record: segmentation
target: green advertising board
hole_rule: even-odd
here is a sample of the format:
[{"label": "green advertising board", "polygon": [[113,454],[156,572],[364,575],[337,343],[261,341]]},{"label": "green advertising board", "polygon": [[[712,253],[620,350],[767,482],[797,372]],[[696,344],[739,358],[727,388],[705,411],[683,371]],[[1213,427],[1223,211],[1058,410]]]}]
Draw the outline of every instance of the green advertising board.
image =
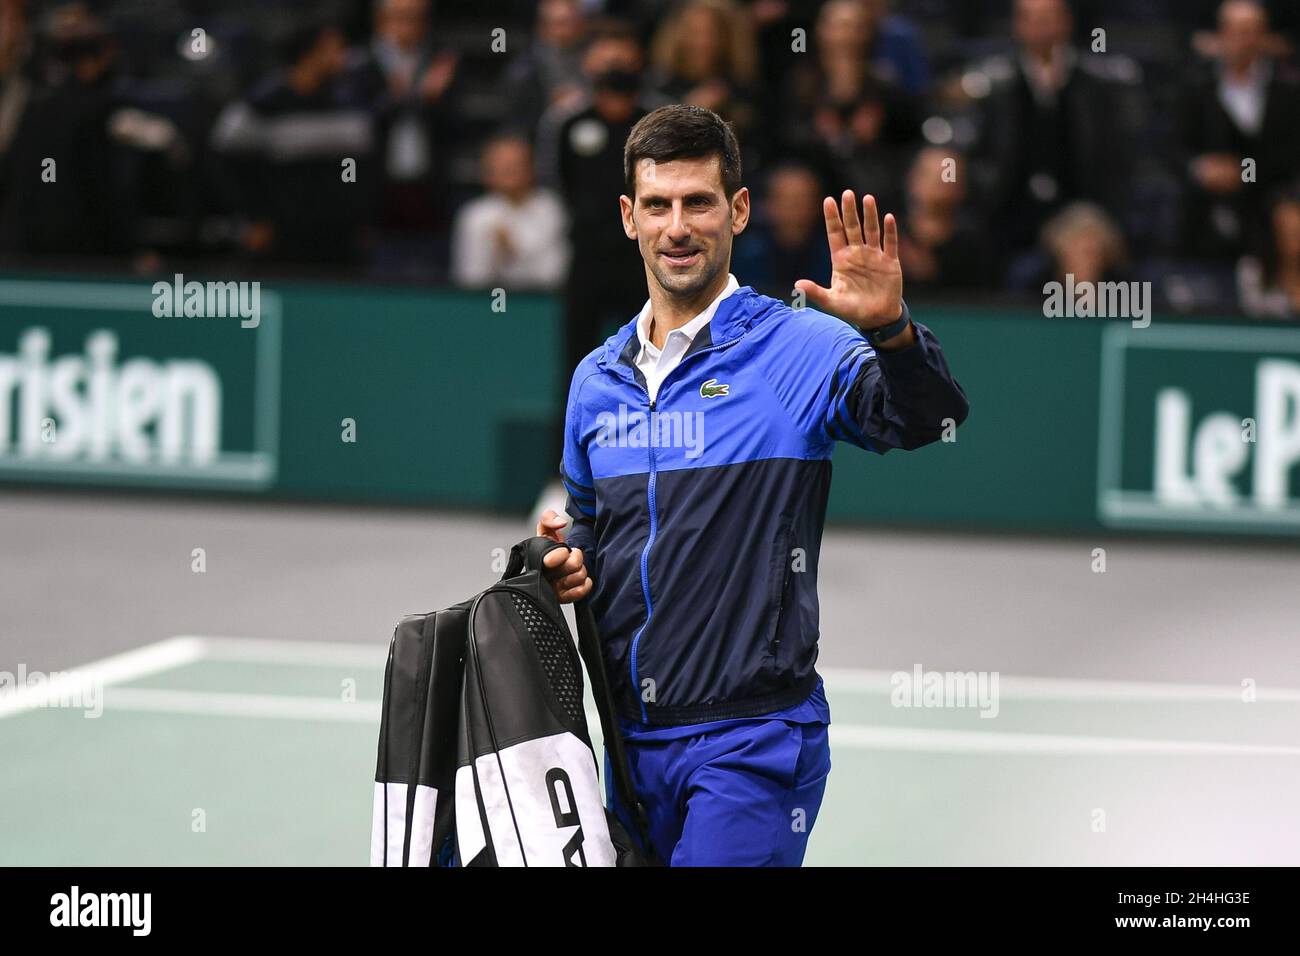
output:
[{"label": "green advertising board", "polygon": [[[184,284],[15,277],[0,280],[0,482],[206,490],[283,499],[360,501],[522,512],[554,472],[554,424],[558,415],[559,302],[545,295],[263,282],[256,322],[230,309],[221,317],[185,316]],[[1021,531],[1078,532],[1112,529],[1300,536],[1300,328],[1155,317],[1150,326],[986,308],[918,306],[913,314],[936,332],[973,408],[954,440],[880,456],[845,446],[837,450],[829,516],[834,521]]]},{"label": "green advertising board", "polygon": [[1295,534],[1300,527],[1300,328],[1154,326],[1141,330],[1107,326],[1102,337],[1099,391],[1101,398],[1097,485],[1098,516],[1106,524],[1121,527],[1236,529]]}]

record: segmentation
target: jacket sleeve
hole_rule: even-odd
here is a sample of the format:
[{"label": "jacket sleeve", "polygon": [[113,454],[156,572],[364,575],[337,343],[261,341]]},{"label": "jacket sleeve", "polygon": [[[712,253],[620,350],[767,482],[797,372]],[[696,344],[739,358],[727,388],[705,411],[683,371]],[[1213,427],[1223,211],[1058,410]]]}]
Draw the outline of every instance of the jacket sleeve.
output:
[{"label": "jacket sleeve", "polygon": [[802,321],[800,356],[795,366],[800,394],[793,410],[810,437],[847,442],[882,454],[893,448],[914,449],[940,439],[949,418],[959,426],[968,416],[969,403],[963,389],[952,376],[938,340],[928,328],[913,320],[916,342],[903,350],[878,353],[857,329],[835,318],[816,312]]},{"label": "jacket sleeve", "polygon": [[596,500],[593,478],[585,446],[580,439],[582,431],[582,416],[579,398],[582,383],[588,375],[580,365],[571,383],[564,425],[564,444],[560,473],[567,495],[566,511],[573,521],[565,541],[571,546],[582,549],[588,570],[594,566]]}]

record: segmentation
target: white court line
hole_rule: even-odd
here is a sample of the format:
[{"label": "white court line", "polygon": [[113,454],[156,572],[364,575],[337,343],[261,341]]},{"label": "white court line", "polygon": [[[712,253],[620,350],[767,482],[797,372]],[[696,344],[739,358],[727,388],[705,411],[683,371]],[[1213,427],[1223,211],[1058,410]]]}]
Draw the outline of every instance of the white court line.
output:
[{"label": "white court line", "polygon": [[65,700],[85,690],[88,685],[101,687],[129,681],[186,665],[202,659],[205,652],[202,640],[191,637],[175,637],[83,665],[52,673],[49,680],[35,685],[29,684],[0,692],[0,718],[33,709],[47,706],[53,701]]},{"label": "white court line", "polygon": [[[1216,685],[1034,677],[999,674],[999,696],[1010,699],[1043,700],[1118,700],[1241,701],[1242,688],[1235,684]],[[387,642],[373,644],[308,641],[263,640],[252,638],[195,636],[185,636],[203,643],[209,660],[332,666],[382,667],[386,661]],[[826,668],[819,670],[831,690],[840,693],[880,694],[889,692],[894,672],[876,669]],[[1275,688],[1265,685],[1256,689],[1256,700],[1268,702],[1300,702],[1300,689]]]},{"label": "white court line", "polygon": [[[39,707],[92,679],[107,687],[204,660],[238,661],[330,666],[382,666],[387,646],[307,641],[274,641],[182,635],[66,671],[43,685],[0,692],[0,717]],[[1300,755],[1300,747],[1003,732],[884,727],[832,724],[830,734],[838,745],[862,749],[976,753],[1061,754],[1189,754]],[[377,701],[346,702],[339,699],[217,692],[115,687],[104,694],[105,709],[206,715],[378,723],[381,705]],[[1234,687],[1000,676],[999,692],[1005,696],[1036,699],[1111,700],[1240,700],[1240,691]],[[887,693],[893,671],[829,668],[820,673],[836,692]],[[1264,689],[1257,694],[1261,700],[1300,700],[1300,691]],[[595,739],[599,739],[597,714],[586,715]]]},{"label": "white court line", "polygon": [[[999,673],[998,692],[1000,698],[1035,700],[1134,700],[1223,701],[1242,702],[1242,687],[1232,684],[1216,685],[1034,677]],[[835,692],[888,693],[892,687],[891,680],[896,672],[913,676],[909,671],[895,672],[880,670],[841,668],[818,668],[828,687]],[[1271,702],[1300,702],[1300,689],[1257,686],[1255,693],[1257,700]]]},{"label": "white court line", "polygon": [[894,750],[963,753],[1000,753],[1061,755],[1095,754],[1224,755],[1300,756],[1300,748],[1277,745],[1254,745],[1213,742],[1133,739],[1088,736],[874,727],[831,723],[829,733],[832,744],[872,750]]},{"label": "white court line", "polygon": [[376,701],[347,702],[336,698],[329,698],[201,691],[174,691],[165,689],[117,687],[105,692],[104,709],[115,711],[141,711],[210,716],[295,719],[303,720],[370,723],[378,727],[382,706]]},{"label": "white court line", "polygon": [[[1300,756],[1300,747],[1212,742],[1134,739],[1067,735],[874,727],[832,724],[829,731],[834,746],[870,750],[895,750],[952,753],[1064,755],[1207,755]],[[381,704],[374,701],[345,702],[334,698],[289,697],[272,695],[118,687],[105,694],[105,710],[159,712],[188,715],[366,723],[378,727]],[[599,720],[595,712],[586,713],[594,744],[600,745]]]},{"label": "white court line", "polygon": [[219,637],[189,635],[185,638],[203,643],[205,660],[238,662],[277,663],[310,666],[370,666],[381,669],[385,666],[388,649],[388,641],[372,644],[305,641],[266,640],[252,638]]},{"label": "white court line", "polygon": [[[381,702],[372,700],[349,702],[336,698],[145,688],[117,687],[105,692],[104,705],[106,711],[149,712],[207,716],[315,720],[373,724],[377,731],[381,715]],[[585,713],[595,742],[600,740],[599,717],[595,710]]]}]

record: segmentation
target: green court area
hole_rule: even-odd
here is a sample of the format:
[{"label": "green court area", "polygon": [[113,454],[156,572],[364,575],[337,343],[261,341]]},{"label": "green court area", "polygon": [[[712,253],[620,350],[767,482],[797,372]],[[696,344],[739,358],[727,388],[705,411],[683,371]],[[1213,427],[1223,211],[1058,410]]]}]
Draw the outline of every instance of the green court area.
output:
[{"label": "green court area", "polygon": [[[990,706],[898,706],[889,672],[832,669],[824,672],[832,715],[832,772],[806,860],[810,865],[1137,865],[1294,864],[1300,861],[1300,692],[1261,687],[1254,701],[1243,701],[1241,688],[999,677],[995,714]],[[372,790],[385,646],[179,637],[84,666],[74,673],[102,684],[102,714],[64,705],[71,677],[0,693],[0,865],[364,865],[368,862]]]}]

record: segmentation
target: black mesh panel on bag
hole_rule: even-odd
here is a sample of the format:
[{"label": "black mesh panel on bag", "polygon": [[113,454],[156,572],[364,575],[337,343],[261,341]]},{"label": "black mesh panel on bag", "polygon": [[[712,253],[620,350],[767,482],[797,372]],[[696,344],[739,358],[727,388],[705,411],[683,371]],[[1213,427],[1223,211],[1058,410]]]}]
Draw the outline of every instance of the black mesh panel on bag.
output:
[{"label": "black mesh panel on bag", "polygon": [[526,597],[516,592],[510,592],[515,608],[531,636],[554,695],[570,718],[577,722],[583,722],[582,687],[580,665],[570,638],[551,619]]}]

